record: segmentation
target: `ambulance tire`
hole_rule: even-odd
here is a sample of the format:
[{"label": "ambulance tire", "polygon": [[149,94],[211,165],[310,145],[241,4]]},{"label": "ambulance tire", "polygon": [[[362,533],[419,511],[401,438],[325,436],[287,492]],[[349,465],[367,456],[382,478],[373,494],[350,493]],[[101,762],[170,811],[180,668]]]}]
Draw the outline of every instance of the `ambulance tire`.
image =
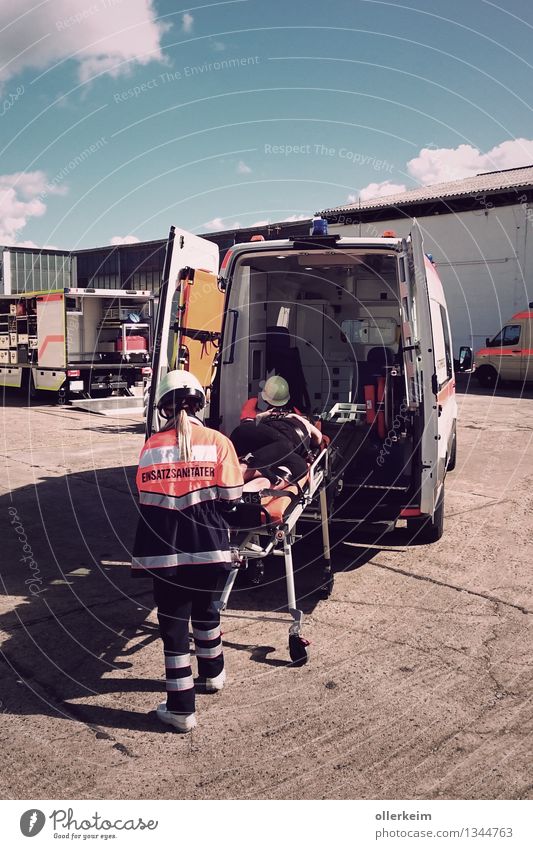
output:
[{"label": "ambulance tire", "polygon": [[475,375],[479,385],[483,388],[495,388],[497,385],[499,377],[498,373],[494,367],[487,365],[485,365],[476,370]]},{"label": "ambulance tire", "polygon": [[455,424],[453,434],[453,439],[452,446],[447,466],[447,471],[452,471],[456,468],[457,452],[457,433],[456,426]]},{"label": "ambulance tire", "polygon": [[433,518],[421,519],[415,518],[407,520],[407,528],[411,536],[412,543],[429,544],[439,541],[443,535],[444,529],[444,485],[441,492],[437,505],[436,505]]}]

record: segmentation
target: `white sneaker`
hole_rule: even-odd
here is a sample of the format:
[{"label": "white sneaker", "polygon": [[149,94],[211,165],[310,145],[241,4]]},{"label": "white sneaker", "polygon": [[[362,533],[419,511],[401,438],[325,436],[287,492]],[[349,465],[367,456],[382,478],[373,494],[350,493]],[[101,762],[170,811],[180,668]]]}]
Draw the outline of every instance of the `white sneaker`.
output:
[{"label": "white sneaker", "polygon": [[197,724],[195,713],[187,715],[182,715],[170,712],[167,708],[164,702],[157,707],[156,713],[159,719],[166,724],[172,725],[175,728],[182,733],[190,732]]},{"label": "white sneaker", "polygon": [[226,673],[224,668],[221,673],[217,676],[213,678],[206,678],[205,681],[206,691],[212,693],[217,692],[223,689],[225,683],[226,677]]}]

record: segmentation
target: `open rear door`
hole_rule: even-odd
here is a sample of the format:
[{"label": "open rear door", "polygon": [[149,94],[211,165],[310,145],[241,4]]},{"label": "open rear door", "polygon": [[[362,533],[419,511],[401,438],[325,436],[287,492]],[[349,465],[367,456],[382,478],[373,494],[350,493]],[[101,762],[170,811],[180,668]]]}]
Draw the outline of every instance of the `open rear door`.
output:
[{"label": "open rear door", "polygon": [[63,292],[55,292],[37,296],[36,301],[38,349],[38,366],[42,368],[55,369],[64,369],[66,365],[65,305]]},{"label": "open rear door", "polygon": [[152,381],[148,402],[146,425],[147,439],[157,427],[157,416],[155,406],[157,386],[168,371],[178,368],[186,368],[196,375],[207,391],[212,383],[214,363],[217,354],[222,324],[224,297],[218,287],[218,248],[216,244],[183,230],[172,227],[168,239],[163,278],[159,294],[152,365]]},{"label": "open rear door", "polygon": [[413,220],[412,231],[405,244],[405,280],[400,282],[403,319],[403,340],[406,375],[406,390],[409,409],[418,412],[421,426],[419,441],[421,469],[420,494],[420,509],[423,514],[433,515],[436,498],[438,451],[438,406],[437,402],[432,328],[428,287],[426,272],[426,259],[423,249],[423,237],[417,221]]}]

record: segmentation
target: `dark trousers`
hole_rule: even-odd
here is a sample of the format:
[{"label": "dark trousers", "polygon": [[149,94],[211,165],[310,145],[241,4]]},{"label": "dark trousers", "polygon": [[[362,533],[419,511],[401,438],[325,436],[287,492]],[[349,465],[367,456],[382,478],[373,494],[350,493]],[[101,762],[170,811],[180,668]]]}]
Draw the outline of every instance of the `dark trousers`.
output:
[{"label": "dark trousers", "polygon": [[269,426],[247,422],[239,425],[232,433],[230,438],[234,445],[239,458],[252,453],[252,457],[248,464],[249,468],[264,471],[269,471],[277,466],[285,466],[289,469],[292,476],[296,478],[302,477],[307,472],[307,465],[304,458],[295,453],[296,445]]},{"label": "dark trousers", "polygon": [[164,647],[167,699],[167,710],[181,714],[190,714],[195,712],[195,691],[189,651],[189,620],[192,624],[199,677],[213,678],[219,675],[224,667],[220,627],[220,616],[213,603],[218,597],[218,586],[224,571],[217,565],[179,566],[179,575],[172,577],[154,576],[153,585],[161,636]]}]

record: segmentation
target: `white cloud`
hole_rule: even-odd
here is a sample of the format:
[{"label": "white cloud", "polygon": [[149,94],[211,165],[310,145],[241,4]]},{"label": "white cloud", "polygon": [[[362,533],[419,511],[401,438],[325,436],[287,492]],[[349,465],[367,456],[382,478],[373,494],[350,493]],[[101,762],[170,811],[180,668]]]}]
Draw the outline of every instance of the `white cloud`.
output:
[{"label": "white cloud", "polygon": [[267,226],[271,223],[269,219],[263,219],[265,220],[261,220],[253,222],[250,226],[253,227],[262,227]]},{"label": "white cloud", "polygon": [[128,244],[132,244],[140,242],[139,238],[130,234],[125,236],[113,236],[110,240],[110,244],[115,246]]},{"label": "white cloud", "polygon": [[216,52],[222,52],[226,50],[226,45],[225,43],[221,41],[216,40],[211,42],[210,42],[212,49]]},{"label": "white cloud", "polygon": [[194,17],[190,13],[186,12],[182,15],[182,28],[185,33],[190,33],[192,30],[194,21]]},{"label": "white cloud", "polygon": [[4,175],[0,175],[0,244],[13,244],[18,242],[18,235],[26,226],[29,219],[43,216],[47,209],[44,199],[51,194],[64,194],[66,188],[49,184],[46,173],[40,170],[26,173],[20,172]]},{"label": "white cloud", "polygon": [[241,224],[237,221],[230,224],[224,222],[222,218],[216,217],[209,221],[204,224],[204,228],[209,231],[216,231],[234,229],[241,229]]},{"label": "white cloud", "polygon": [[44,244],[46,245],[38,245],[34,242],[30,240],[23,240],[25,241],[17,242],[13,243],[13,246],[18,247],[35,248],[39,250],[45,249],[48,250],[61,250],[58,246],[54,245]]},{"label": "white cloud", "polygon": [[244,161],[240,160],[237,165],[236,171],[240,174],[247,174],[252,173],[252,168],[247,165]]},{"label": "white cloud", "polygon": [[18,0],[15,14],[13,4],[0,3],[0,54],[3,58],[0,73],[0,85],[28,68],[41,71],[59,62],[69,59],[77,63],[79,80],[84,82],[100,71],[115,76],[130,72],[134,63],[145,65],[152,61],[166,61],[161,49],[161,36],[169,28],[168,24],[158,23],[153,0],[115,0],[111,2],[96,0],[91,4],[84,0],[51,0],[36,5],[35,0]]},{"label": "white cloud", "polygon": [[462,144],[455,148],[422,148],[417,156],[407,163],[407,169],[410,175],[422,185],[429,185],[469,177],[483,172],[509,169],[533,164],[533,140],[522,138],[505,141],[484,153],[474,146]]},{"label": "white cloud", "polygon": [[[403,184],[397,184],[387,180],[378,183],[374,182],[367,185],[367,186],[360,190],[359,199],[363,202],[380,197],[385,197],[406,191],[406,186]],[[357,203],[357,197],[351,196],[355,199],[349,202]]]},{"label": "white cloud", "polygon": [[311,216],[308,214],[300,214],[296,215],[297,214],[281,219],[281,221],[286,222],[295,222],[304,220],[308,220]]}]

